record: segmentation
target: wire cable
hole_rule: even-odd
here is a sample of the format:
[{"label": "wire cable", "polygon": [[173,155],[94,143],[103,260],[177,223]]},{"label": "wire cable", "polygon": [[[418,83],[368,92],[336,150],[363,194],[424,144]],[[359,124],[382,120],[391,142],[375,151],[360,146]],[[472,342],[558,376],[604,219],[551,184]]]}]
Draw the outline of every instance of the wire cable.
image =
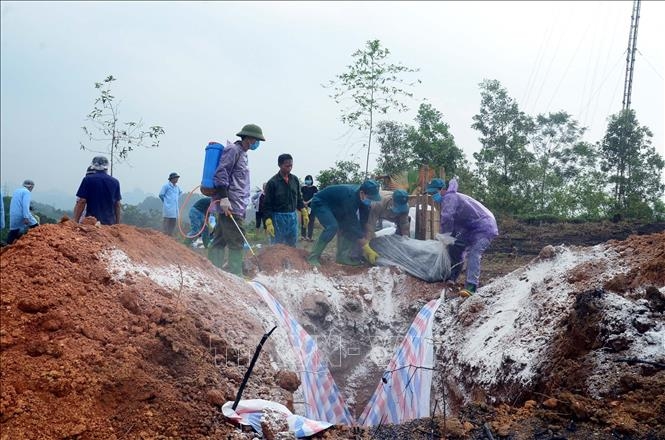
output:
[{"label": "wire cable", "polygon": [[573,62],[576,58],[578,53],[581,46],[584,41],[590,27],[591,26],[587,26],[584,31],[583,36],[579,39],[578,44],[568,64],[565,69],[561,78],[556,86],[551,98],[547,105],[547,109],[551,108],[552,103],[557,94],[559,89],[567,74]]},{"label": "wire cable", "polygon": [[[611,56],[614,50],[614,42],[618,33],[612,30],[619,28],[619,21],[623,20],[624,16],[617,14],[610,28],[612,37],[608,46],[605,59],[605,62],[603,66],[602,71],[607,71],[609,64],[611,61]],[[600,101],[601,100],[597,100],[594,105],[589,124],[593,124],[593,121],[595,121],[595,116],[597,112]],[[587,110],[584,126],[589,119],[589,114]],[[622,51],[622,57],[625,57],[626,51]],[[612,71],[613,69],[616,67],[612,67]],[[595,81],[595,75],[594,78]]]},{"label": "wire cable", "polygon": [[557,15],[555,18],[554,22],[551,22],[544,36],[539,49],[534,66],[530,75],[522,102],[523,102],[523,109],[527,107],[529,99],[530,99],[532,90],[535,84],[535,79],[539,73],[545,51],[544,48],[549,45],[549,41],[553,33],[555,26],[556,22],[558,22],[559,14],[557,10]]},{"label": "wire cable", "polygon": [[643,57],[643,58],[652,69],[657,76],[662,80],[663,78],[663,76],[658,72],[656,68],[649,60],[646,56],[639,51],[639,49],[636,49],[637,53]]},{"label": "wire cable", "polygon": [[[588,57],[589,62],[586,71],[584,87],[580,96],[579,111],[576,119],[581,122],[584,115],[583,116],[584,103],[588,98],[586,93],[591,93],[593,85],[596,80],[596,76],[601,55],[602,39],[603,30],[607,29],[607,23],[609,14],[607,9],[602,2],[598,3],[599,9],[598,14],[602,15],[602,26],[596,26],[594,29],[594,34]],[[594,59],[593,65],[593,69],[591,69],[591,64]],[[593,72],[593,76],[589,76],[591,72]],[[583,122],[581,126],[585,126]]]},{"label": "wire cable", "polygon": [[554,54],[551,58],[544,77],[537,95],[536,96],[531,113],[536,111],[537,104],[539,100],[548,77],[552,66],[556,58],[563,39],[563,36],[567,34],[568,27],[570,22],[566,20],[566,26],[560,36],[555,49]]}]

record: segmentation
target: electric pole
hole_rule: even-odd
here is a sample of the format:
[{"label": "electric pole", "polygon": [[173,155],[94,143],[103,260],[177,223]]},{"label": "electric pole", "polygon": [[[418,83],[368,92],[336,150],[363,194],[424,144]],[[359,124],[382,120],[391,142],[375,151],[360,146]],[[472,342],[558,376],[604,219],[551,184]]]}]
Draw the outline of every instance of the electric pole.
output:
[{"label": "electric pole", "polygon": [[633,5],[633,11],[631,17],[631,25],[629,35],[626,63],[626,70],[622,106],[622,110],[630,109],[631,100],[632,86],[634,66],[636,50],[637,33],[640,14],[640,8],[641,0],[634,0]]}]

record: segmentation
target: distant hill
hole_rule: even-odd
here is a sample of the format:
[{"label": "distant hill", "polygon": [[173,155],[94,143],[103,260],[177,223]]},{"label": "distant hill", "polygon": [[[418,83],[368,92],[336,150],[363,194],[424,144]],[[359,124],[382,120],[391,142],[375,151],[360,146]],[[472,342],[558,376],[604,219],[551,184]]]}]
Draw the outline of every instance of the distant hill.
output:
[{"label": "distant hill", "polygon": [[142,203],[146,198],[150,197],[157,198],[154,194],[144,192],[144,191],[138,188],[134,188],[133,190],[129,191],[122,190],[122,199],[123,197],[122,203],[127,204],[134,205],[138,205]]},{"label": "distant hill", "polygon": [[75,194],[62,192],[61,191],[45,190],[38,189],[32,193],[32,201],[58,209],[73,211],[76,202],[76,198]]},{"label": "distant hill", "polygon": [[48,223],[47,219],[42,217],[46,216],[54,221],[58,221],[65,215],[71,218],[73,214],[73,208],[68,210],[63,210],[55,208],[53,206],[35,201],[32,201],[31,204],[34,209],[34,212],[40,216],[41,223]]},{"label": "distant hill", "polygon": [[158,197],[152,196],[148,196],[142,201],[136,205],[140,211],[148,213],[152,210],[160,211],[161,213],[162,207],[162,201]]},{"label": "distant hill", "polygon": [[[55,190],[43,190],[39,189],[32,194],[32,200],[59,209],[72,211],[76,202],[76,198],[75,193],[67,193]],[[159,203],[159,207],[156,209],[161,209],[161,201],[152,194],[147,193],[137,188],[136,188],[131,191],[122,191],[122,204],[139,205],[147,198],[154,197]]]},{"label": "distant hill", "polygon": [[[75,203],[77,197],[58,191],[41,191],[37,194],[33,193],[31,204],[40,217],[46,216],[53,221],[59,221],[63,215],[72,216]],[[145,193],[140,190],[135,190],[126,194],[131,195],[127,199],[124,193],[122,203],[125,205],[135,206],[138,211],[144,214],[155,216],[161,220],[162,206],[162,202],[158,197]],[[187,201],[186,205],[182,209],[184,222],[188,222],[188,214],[193,204],[203,197],[199,194],[194,194],[187,200],[188,194],[183,194],[180,199],[181,206]],[[146,195],[143,199],[133,203],[130,200],[131,197],[139,197],[141,194]],[[7,208],[6,212],[7,216],[11,197],[7,196],[6,201]]]}]

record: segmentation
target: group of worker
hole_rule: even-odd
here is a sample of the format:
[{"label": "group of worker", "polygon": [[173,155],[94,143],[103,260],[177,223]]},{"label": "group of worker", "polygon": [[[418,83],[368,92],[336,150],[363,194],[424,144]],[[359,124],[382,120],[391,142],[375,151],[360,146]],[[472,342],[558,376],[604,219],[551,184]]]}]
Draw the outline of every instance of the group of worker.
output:
[{"label": "group of worker", "polygon": [[[312,241],[313,224],[316,217],[323,228],[306,259],[311,265],[320,266],[321,255],[331,240],[337,236],[336,262],[347,265],[361,265],[363,260],[375,265],[378,255],[370,245],[377,222],[384,219],[394,222],[397,235],[409,236],[409,194],[401,188],[392,192],[381,191],[378,182],[369,179],[360,184],[341,184],[329,186],[320,191],[314,186],[312,177],[308,174],[303,185],[292,172],[294,158],[289,154],[280,154],[277,159],[278,171],[264,186],[259,202],[256,228],[262,223],[272,243],[295,246],[300,232],[301,239]],[[190,211],[191,239],[201,231],[204,243],[208,248],[208,257],[214,265],[242,277],[243,248],[246,242],[244,224],[245,214],[250,197],[249,149],[254,151],[266,140],[260,127],[254,124],[246,124],[236,135],[240,139],[226,146],[214,173],[214,194],[198,201]],[[426,189],[441,210],[439,233],[451,235],[453,243],[449,248],[451,260],[451,281],[457,279],[466,262],[466,278],[462,296],[472,295],[478,286],[481,258],[498,232],[496,221],[492,213],[478,201],[457,191],[457,181],[435,178],[430,181]],[[108,160],[101,155],[93,159],[77,192],[74,220],[79,221],[85,216],[93,216],[106,225],[119,223],[121,214],[119,181],[107,174]],[[9,240],[13,241],[37,222],[27,208],[34,182],[26,180],[13,196],[11,204]],[[182,192],[177,183],[180,176],[173,172],[158,194],[163,203],[163,232],[171,236],[177,222],[179,198]],[[215,222],[212,237],[205,226],[209,214],[214,214]]]},{"label": "group of worker", "polygon": [[[256,218],[257,230],[263,222],[266,231],[272,238],[272,242],[295,246],[298,236],[298,211],[300,215],[301,237],[312,239],[313,218],[317,218],[323,229],[310,251],[307,261],[314,266],[319,266],[322,253],[333,238],[337,237],[336,262],[349,265],[360,265],[363,259],[374,265],[379,255],[370,247],[370,241],[374,236],[374,227],[381,218],[395,223],[396,234],[409,236],[408,193],[400,189],[382,194],[378,182],[369,179],[360,184],[342,184],[329,186],[320,191],[314,190],[312,176],[307,176],[304,186],[292,172],[294,158],[289,154],[280,154],[277,161],[278,171],[265,185],[259,197],[260,213]],[[248,151],[255,150],[266,140],[260,127],[254,124],[247,124],[235,135],[241,139],[226,147],[217,167],[214,178],[215,192],[211,199],[212,211],[219,210],[212,241],[208,251],[210,260],[217,266],[237,275],[242,275],[243,248],[245,241],[244,218],[250,194]],[[429,182],[427,191],[439,206],[441,214],[439,232],[450,235],[455,242],[450,248],[452,268],[450,280],[456,280],[466,261],[466,280],[464,289],[459,293],[463,296],[470,296],[476,291],[479,279],[481,258],[498,232],[496,221],[492,213],[478,201],[457,191],[457,182],[436,178]],[[310,198],[304,201],[305,187]]]}]

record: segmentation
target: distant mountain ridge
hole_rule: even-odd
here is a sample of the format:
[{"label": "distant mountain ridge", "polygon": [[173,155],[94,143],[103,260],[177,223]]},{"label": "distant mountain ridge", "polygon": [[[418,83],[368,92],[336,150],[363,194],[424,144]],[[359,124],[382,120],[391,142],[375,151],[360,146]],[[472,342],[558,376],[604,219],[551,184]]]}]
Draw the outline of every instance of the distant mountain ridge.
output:
[{"label": "distant mountain ridge", "polygon": [[[52,206],[54,208],[68,211],[72,211],[76,202],[76,198],[75,193],[67,193],[55,190],[42,190],[38,188],[32,193],[32,200],[39,203]],[[130,191],[122,191],[122,204],[138,205],[144,201],[148,197],[156,197],[156,195],[142,191],[141,189],[136,188]],[[160,203],[159,209],[161,209],[161,201]]]}]

